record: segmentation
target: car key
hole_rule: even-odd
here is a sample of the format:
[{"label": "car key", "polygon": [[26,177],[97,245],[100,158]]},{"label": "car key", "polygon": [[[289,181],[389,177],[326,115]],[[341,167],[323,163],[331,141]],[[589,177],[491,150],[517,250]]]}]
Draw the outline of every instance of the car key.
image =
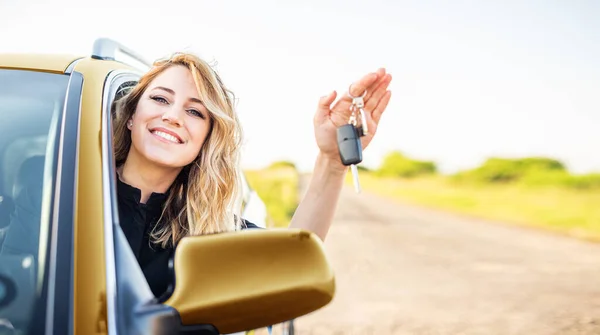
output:
[{"label": "car key", "polygon": [[[362,97],[352,97],[353,101],[350,107],[352,113],[347,124],[338,128],[337,133],[338,146],[342,163],[347,166],[350,165],[351,170],[353,177],[353,182],[357,193],[361,193],[360,183],[358,177],[358,171],[357,166],[362,160],[362,146],[360,138],[369,132],[368,131],[364,110],[364,102],[363,98],[366,93],[366,90]],[[361,128],[357,127],[356,116],[357,110],[361,115]]]},{"label": "car key", "polygon": [[347,166],[350,166],[353,176],[353,180],[356,192],[360,194],[360,186],[358,176],[357,164],[362,163],[362,147],[358,130],[351,122],[342,126],[337,129],[337,138],[340,156],[342,163]]},{"label": "car key", "polygon": [[344,165],[349,166],[359,164],[362,160],[362,146],[360,142],[360,137],[357,128],[350,123],[337,128],[337,138],[339,149],[340,157]]}]

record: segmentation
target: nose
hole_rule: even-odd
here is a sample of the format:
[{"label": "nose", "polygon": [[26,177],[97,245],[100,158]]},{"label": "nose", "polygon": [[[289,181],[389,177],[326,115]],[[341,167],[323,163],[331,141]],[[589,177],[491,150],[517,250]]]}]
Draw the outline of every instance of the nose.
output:
[{"label": "nose", "polygon": [[171,124],[177,126],[183,126],[183,120],[181,116],[180,115],[179,108],[175,108],[175,106],[172,107],[167,109],[163,115],[162,114],[162,119],[163,121]]}]

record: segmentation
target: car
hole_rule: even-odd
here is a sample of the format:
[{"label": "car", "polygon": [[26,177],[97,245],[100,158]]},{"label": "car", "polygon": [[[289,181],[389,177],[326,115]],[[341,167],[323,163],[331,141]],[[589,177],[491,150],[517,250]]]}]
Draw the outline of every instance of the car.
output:
[{"label": "car", "polygon": [[[111,104],[124,86],[137,82],[148,63],[133,51],[113,40],[102,38],[94,41],[91,55],[29,54],[0,54],[0,225],[0,334],[223,334],[249,331],[288,321],[320,309],[332,300],[335,292],[335,278],[320,239],[312,232],[296,229],[257,229],[203,236],[184,237],[178,245],[170,267],[175,284],[167,297],[154,297],[119,225],[112,139]],[[246,182],[241,202],[248,219],[264,227],[268,216],[263,202]],[[7,244],[9,235],[38,242],[30,252],[17,251],[19,243]]]}]

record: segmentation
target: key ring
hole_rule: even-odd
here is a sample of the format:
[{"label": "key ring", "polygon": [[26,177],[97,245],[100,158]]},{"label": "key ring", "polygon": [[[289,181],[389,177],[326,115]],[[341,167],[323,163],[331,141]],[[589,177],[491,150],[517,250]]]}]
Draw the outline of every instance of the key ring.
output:
[{"label": "key ring", "polygon": [[348,91],[348,93],[349,97],[353,99],[360,98],[364,98],[366,96],[367,90],[364,91],[362,95],[363,96],[356,96],[356,97],[354,96],[350,93],[351,91],[352,84],[350,84]]},{"label": "key ring", "polygon": [[352,83],[349,87],[348,94],[352,99],[352,105],[349,107],[352,113],[350,118],[349,123],[352,123],[355,127],[357,124],[357,116],[354,114],[358,113],[361,120],[361,126],[363,135],[369,134],[368,133],[367,121],[366,118],[365,111],[363,110],[364,106],[364,101],[363,99],[368,91],[366,89],[361,96],[356,97],[351,95],[350,90],[351,92]]},{"label": "key ring", "polygon": [[354,96],[350,93],[351,91],[352,84],[350,84],[348,91],[348,96],[352,99],[352,103],[350,107],[350,109],[354,115],[356,110],[361,110],[364,106],[364,102],[363,98],[366,96],[367,90],[365,90],[361,96]]}]

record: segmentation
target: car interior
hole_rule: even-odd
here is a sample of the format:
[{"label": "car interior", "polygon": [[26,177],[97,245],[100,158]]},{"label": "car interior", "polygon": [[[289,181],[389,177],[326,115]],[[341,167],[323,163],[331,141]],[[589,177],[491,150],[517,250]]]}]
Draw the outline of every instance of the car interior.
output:
[{"label": "car interior", "polygon": [[15,209],[15,200],[26,187],[35,187],[42,188],[46,153],[48,149],[48,139],[51,129],[56,129],[56,123],[63,106],[64,98],[64,93],[49,91],[48,85],[42,80],[37,82],[29,80],[23,80],[23,85],[19,85],[19,80],[10,78],[17,75],[5,69],[0,76],[0,114],[4,119],[0,126],[0,244],[3,239],[9,224],[11,215]]},{"label": "car interior", "polygon": [[[63,107],[67,82],[67,78],[58,78],[51,74],[12,70],[0,70],[0,114],[4,118],[0,125],[0,279],[0,320],[3,324],[8,322],[17,329],[27,324],[29,315],[26,311],[31,309],[34,301],[37,251],[30,254],[21,254],[6,249],[5,239],[11,228],[11,222],[19,208],[24,206],[21,200],[25,199],[31,207],[30,216],[33,220],[28,227],[34,230],[26,233],[34,239],[40,235],[42,202],[41,197],[44,185],[45,168],[54,161],[53,153],[55,142],[56,132],[59,127],[58,123]],[[38,244],[37,239],[30,243]],[[13,241],[16,245],[22,241]]]}]

